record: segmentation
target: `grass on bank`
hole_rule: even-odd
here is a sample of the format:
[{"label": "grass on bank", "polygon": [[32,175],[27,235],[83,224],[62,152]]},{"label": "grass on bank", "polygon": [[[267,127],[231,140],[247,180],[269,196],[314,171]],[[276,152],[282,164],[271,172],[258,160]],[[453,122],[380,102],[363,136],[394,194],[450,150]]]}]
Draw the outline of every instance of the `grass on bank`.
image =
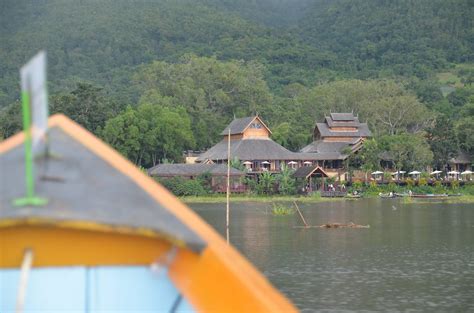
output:
[{"label": "grass on bank", "polygon": [[[243,194],[232,194],[230,198],[231,202],[255,202],[268,203],[277,201],[286,202],[299,201],[297,202],[313,203],[324,202],[343,201],[345,198],[329,198],[321,197],[319,193],[315,193],[309,196],[297,195],[265,195]],[[188,203],[219,203],[226,202],[226,194],[209,194],[211,195],[195,196],[188,196],[180,197],[181,200]]]},{"label": "grass on bank", "polygon": [[470,203],[474,203],[474,195],[462,195],[460,196],[451,197],[443,198],[437,198],[433,199],[425,198],[415,198],[407,197],[403,198],[403,203],[406,204],[425,204],[440,203],[459,204]]},{"label": "grass on bank", "polygon": [[[276,201],[287,202],[297,201],[300,203],[317,203],[326,202],[349,201],[356,201],[359,199],[347,198],[332,198],[305,196],[281,196],[275,195],[271,196],[235,195],[231,195],[231,202],[250,202],[271,203]],[[402,199],[406,203],[460,203],[458,204],[467,203],[474,203],[474,195],[461,195],[461,196],[442,198],[444,199],[435,199],[413,198],[406,197]],[[187,203],[225,203],[226,199],[225,195],[211,195],[207,196],[192,196],[180,197],[181,200]],[[363,196],[362,198],[379,198],[378,194],[368,194]]]}]

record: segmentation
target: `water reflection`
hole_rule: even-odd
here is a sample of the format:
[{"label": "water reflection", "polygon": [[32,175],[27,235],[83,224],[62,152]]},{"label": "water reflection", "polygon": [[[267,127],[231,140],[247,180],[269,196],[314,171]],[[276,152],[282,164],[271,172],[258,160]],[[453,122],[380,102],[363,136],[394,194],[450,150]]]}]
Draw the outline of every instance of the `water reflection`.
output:
[{"label": "water reflection", "polygon": [[[369,229],[305,229],[293,227],[302,224],[297,214],[287,217],[276,217],[269,214],[269,204],[255,203],[232,204],[231,225],[231,242],[245,255],[283,292],[304,312],[359,311],[474,311],[474,206],[467,204],[459,205],[438,203],[430,204],[404,204],[395,200],[363,199],[358,201],[305,204],[299,205],[309,224],[317,225],[329,222],[353,222],[357,224],[371,224]],[[225,226],[225,204],[193,204],[193,208],[222,234]]]}]

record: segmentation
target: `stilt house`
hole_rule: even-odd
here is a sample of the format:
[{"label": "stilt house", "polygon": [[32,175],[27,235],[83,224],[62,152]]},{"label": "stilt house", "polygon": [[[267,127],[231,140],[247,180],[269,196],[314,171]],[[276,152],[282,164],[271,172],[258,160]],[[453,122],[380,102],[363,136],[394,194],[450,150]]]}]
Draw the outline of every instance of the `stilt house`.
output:
[{"label": "stilt house", "polygon": [[367,124],[359,121],[358,117],[351,113],[330,113],[330,115],[325,117],[324,123],[316,123],[313,134],[313,142],[299,151],[306,154],[314,154],[319,157],[318,164],[332,177],[339,176],[343,181],[344,177],[342,177],[344,169],[343,162],[349,155],[345,153],[348,148],[352,152],[358,151],[362,146],[364,140],[372,136]]},{"label": "stilt house", "polygon": [[228,137],[230,133],[230,153],[231,159],[238,158],[246,167],[248,173],[275,172],[279,172],[284,164],[292,162],[296,165],[303,164],[304,160],[301,159],[301,155],[290,151],[273,141],[270,137],[271,131],[265,124],[259,116],[253,116],[233,120],[222,132],[223,139],[218,143],[202,154],[198,157],[197,162],[201,162],[222,163],[227,162],[228,154]]}]

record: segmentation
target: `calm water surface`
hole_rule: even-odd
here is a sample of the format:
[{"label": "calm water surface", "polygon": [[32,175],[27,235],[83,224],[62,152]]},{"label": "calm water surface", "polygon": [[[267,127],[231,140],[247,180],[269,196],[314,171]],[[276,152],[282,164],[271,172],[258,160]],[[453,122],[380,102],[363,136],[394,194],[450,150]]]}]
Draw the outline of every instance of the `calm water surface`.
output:
[{"label": "calm water surface", "polygon": [[[474,312],[474,204],[415,203],[405,204],[399,200],[385,199],[362,199],[357,201],[334,202],[311,204],[299,204],[308,223],[314,225],[330,222],[369,224],[370,229],[304,229],[294,227],[302,224],[297,214],[283,217],[271,216],[271,203],[232,203],[231,208],[231,242],[255,265],[260,269],[275,286],[285,294],[304,312],[378,311],[431,312]],[[191,204],[190,206],[221,233],[225,235],[225,204]]]}]

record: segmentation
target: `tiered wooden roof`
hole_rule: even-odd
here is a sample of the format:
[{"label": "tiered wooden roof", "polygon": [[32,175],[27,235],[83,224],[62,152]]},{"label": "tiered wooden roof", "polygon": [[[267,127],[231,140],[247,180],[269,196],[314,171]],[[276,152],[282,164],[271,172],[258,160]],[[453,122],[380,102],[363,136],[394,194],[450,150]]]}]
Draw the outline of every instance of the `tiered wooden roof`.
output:
[{"label": "tiered wooden roof", "polygon": [[247,117],[236,119],[234,119],[221,133],[221,135],[228,135],[230,128],[230,134],[232,135],[241,134],[245,132],[252,124],[254,121],[259,123],[267,130],[269,134],[271,134],[271,130],[267,127],[260,117],[258,115],[256,116]]},{"label": "tiered wooden roof", "polygon": [[318,140],[320,139],[324,140],[330,137],[336,137],[340,138],[340,141],[349,141],[354,138],[361,138],[370,137],[371,133],[368,127],[367,123],[360,123],[358,116],[354,116],[353,113],[331,113],[330,115],[325,117],[325,123],[317,123],[314,132],[314,140]]},{"label": "tiered wooden roof", "polygon": [[309,153],[313,153],[320,156],[324,159],[331,160],[345,159],[347,155],[343,153],[346,148],[350,148],[353,153],[362,147],[363,138],[371,137],[371,133],[368,127],[367,123],[361,123],[358,118],[352,113],[331,113],[330,115],[325,117],[325,123],[316,123],[316,126],[314,130],[314,141],[300,150],[300,152]]}]

